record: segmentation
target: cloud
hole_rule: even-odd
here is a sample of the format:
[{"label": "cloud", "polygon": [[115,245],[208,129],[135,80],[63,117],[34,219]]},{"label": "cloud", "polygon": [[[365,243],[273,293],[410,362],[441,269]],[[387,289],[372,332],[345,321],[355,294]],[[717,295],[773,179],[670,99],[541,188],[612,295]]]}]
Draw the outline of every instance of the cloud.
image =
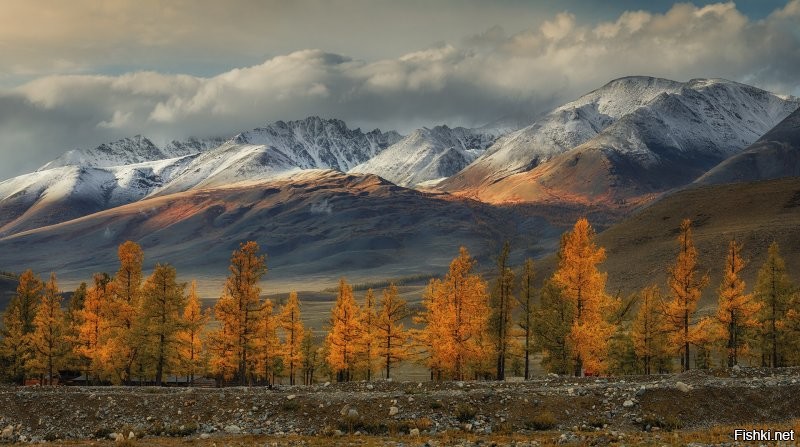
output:
[{"label": "cloud", "polygon": [[[307,49],[267,58],[264,62],[206,77],[141,71],[114,76],[81,74],[43,76],[0,94],[0,154],[10,162],[0,165],[0,179],[32,169],[66,150],[140,133],[160,141],[191,136],[226,135],[279,119],[296,119],[311,115],[342,118],[352,126],[391,128],[407,131],[416,126],[443,123],[477,125],[514,113],[536,114],[574,98],[617,77],[638,74],[685,80],[697,77],[721,77],[750,83],[782,93],[799,94],[800,62],[800,0],[795,0],[761,20],[751,20],[729,2],[698,7],[679,3],[662,14],[643,11],[625,11],[612,20],[588,23],[567,12],[555,14],[537,26],[511,35],[497,25],[453,43],[432,45],[394,57],[365,60],[318,49]],[[148,33],[155,46],[159,43],[158,33]]]}]

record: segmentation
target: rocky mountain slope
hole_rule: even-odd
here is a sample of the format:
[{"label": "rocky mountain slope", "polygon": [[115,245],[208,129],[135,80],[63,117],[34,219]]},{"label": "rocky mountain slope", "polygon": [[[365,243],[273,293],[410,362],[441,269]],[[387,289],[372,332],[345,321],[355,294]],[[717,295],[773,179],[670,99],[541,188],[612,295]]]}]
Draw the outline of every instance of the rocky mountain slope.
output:
[{"label": "rocky mountain slope", "polygon": [[[470,178],[470,174],[484,168],[492,154],[506,155],[503,139],[466,169],[442,184],[446,188],[490,202],[530,201],[534,202],[561,201],[581,203],[604,203],[615,205],[648,200],[658,193],[689,183],[723,160],[737,153],[756,140],[797,108],[800,103],[796,98],[782,98],[760,89],[728,81],[698,79],[681,84],[647,78],[623,78],[591,94],[594,102],[574,110],[574,119],[558,128],[553,117],[567,112],[561,107],[544,122],[531,127],[543,129],[534,136],[559,144],[542,144],[533,138],[527,142],[528,155],[509,164],[513,169],[498,170],[499,176]],[[635,96],[642,102],[631,102],[631,84],[652,95]],[[498,178],[514,170],[524,170],[519,173]],[[616,104],[608,114],[600,111]],[[550,137],[553,127],[561,132]],[[528,167],[521,167],[524,160],[530,161]]]},{"label": "rocky mountain slope", "polygon": [[438,126],[431,129],[425,128],[416,130],[409,135],[374,157],[350,170],[353,173],[369,173],[378,175],[399,185],[412,187],[419,184],[449,177],[465,168],[489,147],[496,139],[495,134],[461,127],[451,128],[444,126]]},{"label": "rocky mountain slope", "polygon": [[[394,277],[443,270],[463,244],[484,261],[493,255],[505,238],[524,233],[530,241],[549,240],[561,232],[539,215],[529,213],[522,207],[503,208],[440,194],[425,193],[397,186],[374,175],[358,175],[329,171],[304,171],[276,180],[248,183],[156,196],[58,224],[14,234],[0,239],[0,264],[10,271],[20,271],[35,265],[38,271],[57,271],[62,278],[89,278],[93,272],[107,270],[116,263],[116,246],[126,240],[136,241],[144,247],[147,267],[156,262],[169,262],[188,275],[224,276],[231,252],[244,240],[257,240],[269,257],[270,281],[308,285],[318,278],[321,287],[327,287],[341,275],[353,279]],[[540,253],[553,248],[539,245]]]},{"label": "rocky mountain slope", "polygon": [[695,184],[718,184],[775,179],[785,177],[800,177],[800,108],[775,127],[753,144],[740,153],[727,159],[696,180]]}]

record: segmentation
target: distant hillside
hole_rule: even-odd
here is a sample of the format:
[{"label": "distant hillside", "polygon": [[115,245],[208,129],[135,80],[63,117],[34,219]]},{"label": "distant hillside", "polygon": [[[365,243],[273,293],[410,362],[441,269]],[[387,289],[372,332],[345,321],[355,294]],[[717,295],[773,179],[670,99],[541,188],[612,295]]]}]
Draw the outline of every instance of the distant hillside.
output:
[{"label": "distant hillside", "polygon": [[712,280],[703,297],[706,303],[715,302],[727,242],[733,237],[744,244],[743,255],[750,261],[743,273],[749,290],[753,287],[758,268],[765,260],[768,247],[772,241],[777,241],[796,282],[800,284],[800,177],[762,182],[706,186],[685,190],[666,197],[599,234],[598,243],[607,249],[607,259],[602,268],[608,272],[609,291],[613,293],[619,290],[626,294],[636,291],[653,282],[665,289],[667,268],[674,262],[678,249],[676,239],[682,218],[690,218],[693,222],[693,232],[703,270],[709,271]]},{"label": "distant hillside", "polygon": [[15,292],[18,283],[17,279],[14,275],[7,272],[0,272],[0,310],[5,309]]}]

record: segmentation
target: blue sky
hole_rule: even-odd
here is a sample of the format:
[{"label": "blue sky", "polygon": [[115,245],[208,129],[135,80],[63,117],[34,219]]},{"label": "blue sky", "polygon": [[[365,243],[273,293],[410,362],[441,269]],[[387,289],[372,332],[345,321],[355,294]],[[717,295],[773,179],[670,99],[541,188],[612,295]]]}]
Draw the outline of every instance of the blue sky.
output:
[{"label": "blue sky", "polygon": [[354,127],[408,130],[425,125],[479,125],[507,116],[535,116],[623,75],[647,75],[683,80],[700,77],[720,77],[751,84],[782,94],[800,95],[800,0],[739,2],[597,1],[564,0],[557,2],[457,0],[314,0],[240,1],[193,0],[41,1],[6,0],[0,9],[0,152],[6,161],[0,168],[0,179],[36,168],[64,151],[142,133],[158,141],[195,136],[227,135],[271,121],[316,115],[341,118]]}]

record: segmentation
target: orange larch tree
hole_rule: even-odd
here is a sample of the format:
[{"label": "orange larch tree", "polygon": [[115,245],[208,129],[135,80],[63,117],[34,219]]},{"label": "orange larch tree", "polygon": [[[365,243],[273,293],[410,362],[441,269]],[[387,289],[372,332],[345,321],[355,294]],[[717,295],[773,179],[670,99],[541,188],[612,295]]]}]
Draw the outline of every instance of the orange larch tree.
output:
[{"label": "orange larch tree", "polygon": [[746,264],[741,256],[741,245],[734,240],[729,242],[722,281],[719,288],[717,317],[722,326],[726,338],[727,360],[728,366],[731,367],[738,364],[740,351],[747,346],[745,332],[758,326],[758,314],[761,309],[761,303],[755,300],[752,294],[744,294],[745,283],[739,274]]},{"label": "orange larch tree", "polygon": [[295,385],[295,373],[302,363],[302,343],[304,335],[304,327],[300,317],[300,304],[297,292],[291,290],[287,302],[283,307],[278,321],[284,335],[284,341],[281,348],[281,352],[285,365],[288,369],[290,385]]},{"label": "orange larch tree", "polygon": [[15,383],[24,384],[26,363],[29,361],[31,354],[29,338],[24,332],[23,323],[20,313],[19,307],[8,307],[3,315],[2,342],[0,345],[0,351],[5,367],[4,378]]},{"label": "orange larch tree", "polygon": [[553,280],[562,290],[564,298],[568,300],[574,308],[574,318],[570,332],[571,344],[574,350],[574,372],[576,376],[583,375],[586,369],[596,373],[602,373],[607,369],[608,342],[615,330],[615,325],[609,322],[617,303],[605,292],[606,274],[599,272],[597,266],[605,260],[605,250],[594,243],[595,233],[587,219],[581,218],[576,223],[572,231],[564,234],[561,240],[558,268],[553,276]]},{"label": "orange larch tree", "polygon": [[151,357],[155,368],[155,386],[161,386],[164,375],[173,367],[178,355],[178,335],[182,328],[180,315],[185,305],[185,298],[184,293],[185,283],[177,283],[175,268],[167,264],[156,264],[154,271],[147,279],[142,286],[142,318],[146,323],[144,330],[146,336],[147,350]]},{"label": "orange larch tree", "polygon": [[392,367],[397,363],[409,357],[408,346],[408,332],[403,326],[402,320],[410,315],[405,300],[399,297],[397,288],[392,282],[383,292],[379,310],[375,322],[376,348],[384,370],[386,379],[391,378]]},{"label": "orange larch tree", "polygon": [[365,371],[366,380],[370,381],[376,366],[377,356],[377,340],[376,327],[377,319],[375,298],[373,290],[371,288],[366,291],[364,302],[359,311],[359,325],[360,331],[358,337],[358,351],[361,357],[360,361],[361,367]]},{"label": "orange larch tree", "polygon": [[332,371],[336,372],[337,381],[350,381],[358,359],[358,336],[360,332],[359,311],[353,295],[352,287],[342,278],[339,283],[339,288],[336,302],[332,310],[330,321],[331,328],[326,338],[328,349],[327,361]]},{"label": "orange larch tree", "polygon": [[133,367],[141,350],[142,338],[140,325],[144,322],[140,320],[141,301],[142,266],[144,257],[142,249],[136,242],[126,241],[118,247],[118,257],[120,265],[113,282],[113,295],[109,307],[109,331],[107,345],[104,350],[109,356],[105,361],[106,369],[112,372],[119,382],[130,383]]},{"label": "orange larch tree", "polygon": [[678,346],[680,350],[682,371],[690,369],[690,346],[693,337],[692,328],[696,324],[694,316],[702,290],[708,283],[708,275],[700,273],[697,259],[698,255],[692,239],[691,224],[690,219],[684,219],[681,224],[678,239],[680,250],[675,264],[669,269],[667,282],[673,298],[664,306],[665,320],[664,319],[665,328],[669,334],[669,341],[672,346]]},{"label": "orange larch tree", "polygon": [[[215,306],[215,319],[219,321],[223,327],[217,335],[232,338],[223,345],[232,344],[237,377],[239,384],[243,385],[251,383],[250,372],[254,372],[255,359],[253,353],[255,346],[255,336],[259,322],[261,308],[259,280],[266,272],[265,256],[259,254],[259,245],[252,240],[241,244],[239,249],[234,251],[231,258],[230,273],[226,281],[223,293]],[[218,350],[216,356],[222,353]],[[216,361],[219,364],[228,363]]]},{"label": "orange larch tree", "polygon": [[443,280],[435,279],[431,280],[424,294],[424,311],[416,320],[424,325],[419,337],[428,353],[428,365],[431,369],[432,376],[440,377],[444,374],[457,380],[464,380],[472,371],[468,370],[468,365],[482,365],[491,353],[485,344],[489,312],[487,285],[480,275],[472,273],[475,263],[466,248],[461,247],[459,254],[451,263],[448,273]]},{"label": "orange larch tree", "polygon": [[107,316],[108,306],[113,289],[110,279],[107,274],[94,274],[94,284],[87,289],[85,301],[82,309],[77,312],[79,324],[77,334],[77,341],[75,346],[78,356],[83,359],[86,381],[99,379],[103,369],[103,345],[107,337],[108,329],[108,320]]},{"label": "orange larch tree", "polygon": [[188,376],[190,386],[194,385],[195,376],[199,373],[203,373],[206,369],[203,343],[205,327],[210,318],[209,308],[203,311],[197,289],[196,281],[192,281],[190,287],[182,317],[182,329],[178,335],[179,349],[179,356],[182,371]]},{"label": "orange larch tree", "polygon": [[277,333],[278,322],[276,317],[273,313],[273,304],[271,300],[265,299],[262,305],[256,330],[255,345],[256,375],[260,380],[265,381],[268,385],[272,385],[275,380],[275,372],[276,360],[279,360],[282,352],[281,347],[280,340]]},{"label": "orange larch tree", "polygon": [[32,354],[29,369],[35,373],[46,374],[46,378],[49,385],[53,385],[54,376],[59,370],[69,350],[69,346],[67,342],[64,313],[61,308],[62,297],[58,287],[55,273],[52,273],[44,288],[44,292],[34,318],[34,330],[30,335]]},{"label": "orange larch tree", "polygon": [[639,307],[631,328],[631,336],[635,353],[642,365],[645,374],[650,375],[653,371],[653,365],[658,371],[666,367],[667,343],[665,332],[663,326],[663,315],[661,308],[663,304],[660,290],[653,284],[639,292]]}]

